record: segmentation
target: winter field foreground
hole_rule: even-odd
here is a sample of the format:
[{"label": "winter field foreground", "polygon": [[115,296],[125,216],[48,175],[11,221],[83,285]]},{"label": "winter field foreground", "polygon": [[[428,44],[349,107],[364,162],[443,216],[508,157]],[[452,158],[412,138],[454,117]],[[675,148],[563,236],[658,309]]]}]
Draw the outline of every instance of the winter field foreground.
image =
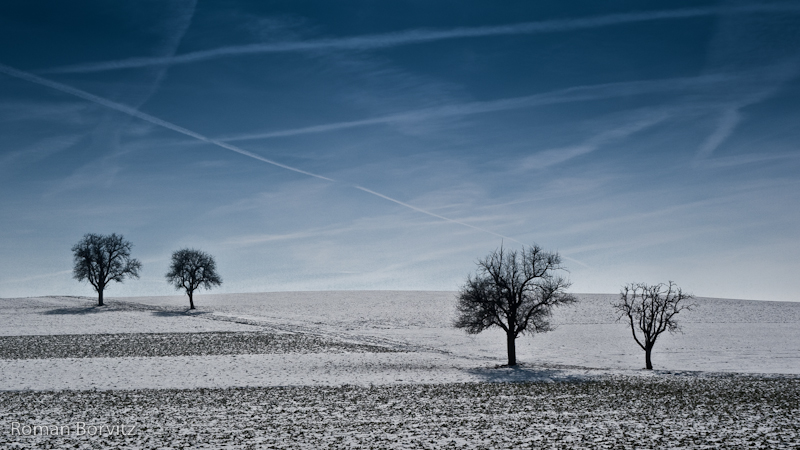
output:
[{"label": "winter field foreground", "polygon": [[698,299],[696,310],[680,314],[684,334],[663,336],[656,346],[653,371],[643,371],[643,354],[609,305],[614,295],[580,295],[580,304],[554,312],[555,332],[518,339],[519,368],[498,368],[505,360],[504,335],[493,332],[471,337],[452,327],[455,300],[453,292],[345,291],[207,295],[196,297],[197,311],[188,312],[185,296],[109,299],[106,307],[96,307],[93,298],[51,297],[0,300],[0,448],[181,448],[186,445],[209,448],[338,448],[342,447],[407,448],[798,448],[800,440],[800,303]]}]

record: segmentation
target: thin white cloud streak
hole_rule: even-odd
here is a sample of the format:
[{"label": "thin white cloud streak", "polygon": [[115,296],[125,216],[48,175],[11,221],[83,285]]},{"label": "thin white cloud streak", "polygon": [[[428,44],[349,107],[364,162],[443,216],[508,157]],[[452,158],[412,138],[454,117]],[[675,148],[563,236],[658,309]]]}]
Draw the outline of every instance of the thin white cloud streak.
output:
[{"label": "thin white cloud streak", "polygon": [[[338,181],[321,175],[306,171],[271,160],[224,142],[209,138],[200,134],[129,107],[78,89],[0,64],[0,71],[10,76],[57,90],[61,92],[79,97],[105,107],[109,108],[199,140],[243,155],[284,169],[334,183],[339,183]],[[519,242],[510,237],[504,236],[486,229],[430,212],[361,186],[349,184],[354,188],[381,198],[429,216],[467,227],[503,238]]]},{"label": "thin white cloud streak", "polygon": [[758,154],[754,155],[743,155],[727,157],[719,157],[704,163],[704,166],[711,168],[725,168],[744,165],[758,164],[783,160],[800,159],[800,154],[794,153],[782,153],[784,154],[762,155]]},{"label": "thin white cloud streak", "polygon": [[[719,224],[707,224],[705,220],[697,223],[690,227],[674,227],[675,222],[692,223],[692,217],[706,217],[710,214],[727,219],[726,233],[747,230],[751,235],[754,228],[767,226],[769,230],[774,230],[774,221],[756,214],[735,213],[743,207],[747,208],[757,204],[765,205],[765,199],[773,198],[776,193],[787,198],[791,195],[786,193],[796,192],[798,181],[771,180],[747,183],[724,195],[707,199],[676,204],[666,207],[649,211],[603,218],[565,227],[557,232],[556,235],[591,235],[594,241],[603,236],[602,230],[617,230],[616,235],[620,235],[620,230],[631,226],[645,231],[641,233],[622,231],[622,237],[612,236],[604,241],[581,246],[570,247],[566,251],[579,254],[602,252],[604,260],[619,254],[634,254],[644,248],[662,245],[689,239],[694,240],[688,245],[699,246],[708,245],[702,236],[713,236],[719,234]],[[762,247],[764,239],[770,236],[778,236],[770,233],[756,233],[756,241],[741,245]],[[775,208],[783,208],[784,202],[776,202],[768,207]],[[792,219],[786,219],[787,224]]]},{"label": "thin white cloud streak", "polygon": [[735,80],[741,76],[719,74],[691,77],[611,83],[596,85],[578,86],[541,94],[496,100],[473,102],[422,109],[374,118],[360,120],[339,122],[270,132],[244,134],[218,138],[227,142],[285,137],[334,131],[372,125],[416,122],[439,118],[463,116],[573,102],[587,101],[660,92],[668,92],[686,89],[696,89],[722,82]]},{"label": "thin white cloud streak", "polygon": [[230,245],[236,247],[249,247],[254,245],[263,244],[268,242],[285,241],[303,239],[319,235],[319,233],[309,233],[304,232],[300,233],[292,233],[280,235],[251,235],[228,240],[222,243],[224,245]]},{"label": "thin white cloud streak", "polygon": [[84,123],[83,116],[80,114],[86,107],[85,103],[81,102],[60,103],[35,101],[27,102],[21,102],[4,100],[0,105],[0,120],[5,122],[16,121],[41,120],[47,120],[53,118],[58,118],[58,123],[63,124]]},{"label": "thin white cloud streak", "polygon": [[[739,194],[678,204],[649,211],[632,213],[624,215],[619,215],[586,221],[561,227],[554,235],[576,235],[587,234],[598,235],[602,230],[615,229],[627,224],[658,223],[664,222],[664,217],[671,218],[681,215],[686,217],[690,211],[698,211],[722,204],[734,202],[740,199]],[[606,244],[592,244],[579,247],[569,248],[568,251],[574,253],[580,253],[594,249],[594,246],[602,246]],[[608,209],[605,204],[601,208]]]},{"label": "thin white cloud streak", "polygon": [[67,274],[71,274],[73,270],[65,270],[56,272],[38,275],[31,276],[22,278],[12,279],[0,280],[0,284],[12,284],[21,283],[48,278],[60,277]]},{"label": "thin white cloud streak", "polygon": [[7,168],[11,169],[11,164],[20,162],[25,163],[40,160],[69,148],[78,142],[84,137],[81,135],[66,135],[55,137],[42,139],[32,145],[20,150],[13,151],[1,157],[0,158],[0,171]]},{"label": "thin white cloud streak", "polygon": [[350,230],[345,227],[340,229],[316,229],[308,231],[282,234],[266,234],[240,236],[228,239],[220,243],[224,246],[239,247],[249,247],[270,242],[274,242],[300,240],[306,240],[311,237],[328,236],[343,234]]},{"label": "thin white cloud streak", "polygon": [[[595,204],[582,210],[582,216],[589,217],[604,215],[604,217],[571,223],[547,234],[554,236],[576,236],[583,235],[595,237],[603,236],[603,230],[620,230],[626,227],[636,227],[652,231],[654,226],[660,227],[667,234],[679,235],[674,226],[674,222],[691,223],[693,217],[707,217],[710,211],[713,215],[722,215],[741,209],[742,205],[753,205],[773,196],[775,192],[794,192],[800,182],[793,180],[763,180],[755,182],[745,182],[721,195],[700,200],[684,202],[640,212],[624,213],[629,209],[623,209],[620,214],[606,215],[616,207],[609,204]],[[635,234],[627,233],[625,238],[615,239],[614,244],[600,243],[571,247],[565,250],[572,253],[581,253],[594,251],[600,249],[627,248],[624,240]],[[753,215],[744,220],[730,220],[726,231],[751,228],[755,224],[765,221],[763,217]],[[705,226],[696,225],[697,231],[689,231],[683,232],[686,236],[702,232],[719,230],[719,225],[712,224]]]},{"label": "thin white cloud streak", "polygon": [[142,57],[113,61],[73,65],[46,70],[50,73],[83,73],[166,65],[185,64],[225,57],[254,54],[313,52],[325,50],[366,50],[386,48],[445,40],[498,36],[540,34],[606,27],[631,23],[724,15],[762,13],[785,13],[800,12],[800,6],[787,4],[766,4],[732,7],[712,7],[613,14],[586,18],[553,20],[494,26],[472,27],[462,27],[445,30],[429,30],[421,29],[375,35],[322,39],[307,41],[295,41],[232,46],[193,52],[170,57]]}]

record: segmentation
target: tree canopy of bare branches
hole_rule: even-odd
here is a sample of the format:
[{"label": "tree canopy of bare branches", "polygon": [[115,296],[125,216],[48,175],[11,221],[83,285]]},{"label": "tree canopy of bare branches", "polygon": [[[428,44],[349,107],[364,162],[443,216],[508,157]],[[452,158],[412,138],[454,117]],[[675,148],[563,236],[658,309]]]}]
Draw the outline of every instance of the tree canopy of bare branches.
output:
[{"label": "tree canopy of bare branches", "polygon": [[552,329],[549,319],[555,306],[570,304],[577,300],[574,296],[565,292],[572,283],[556,273],[564,270],[558,253],[545,251],[535,244],[519,251],[506,250],[502,247],[477,262],[478,268],[477,273],[469,276],[459,293],[457,307],[458,315],[453,326],[464,329],[468,334],[477,334],[491,327],[499,327],[505,331],[507,340],[508,366],[517,365],[515,341],[522,334],[545,332]]},{"label": "tree canopy of bare branches", "polygon": [[193,301],[193,292],[200,287],[210,289],[214,286],[218,286],[222,284],[222,280],[216,271],[216,264],[214,258],[210,255],[199,250],[191,249],[183,249],[175,251],[172,255],[172,259],[170,270],[166,275],[167,281],[177,289],[184,289],[189,298],[190,304],[190,309],[195,309]]},{"label": "tree canopy of bare branches", "polygon": [[625,286],[621,291],[619,301],[612,306],[619,312],[618,321],[627,318],[634,340],[645,351],[646,369],[652,370],[651,353],[658,337],[665,331],[672,333],[679,332],[680,328],[675,318],[678,313],[684,310],[691,310],[695,305],[686,302],[694,297],[685,293],[673,282],[669,280],[668,284],[661,283],[654,285],[650,285],[643,283],[632,283]]},{"label": "tree canopy of bare branches", "polygon": [[112,281],[121,282],[127,277],[138,278],[141,264],[138,260],[131,258],[130,253],[132,244],[124,239],[122,235],[113,234],[109,235],[86,234],[79,243],[72,247],[74,258],[73,277],[79,281],[87,280],[94,288],[98,294],[98,306],[104,306],[103,293],[108,283]]}]

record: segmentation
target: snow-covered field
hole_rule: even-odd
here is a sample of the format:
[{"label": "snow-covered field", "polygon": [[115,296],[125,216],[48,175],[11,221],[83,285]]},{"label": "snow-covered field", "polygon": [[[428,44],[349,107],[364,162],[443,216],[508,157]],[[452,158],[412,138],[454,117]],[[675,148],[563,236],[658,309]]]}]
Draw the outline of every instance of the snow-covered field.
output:
[{"label": "snow-covered field", "polygon": [[[505,361],[505,337],[497,331],[470,336],[452,327],[455,299],[454,292],[342,291],[207,295],[196,296],[197,311],[188,312],[185,296],[108,299],[106,307],[96,307],[93,298],[60,297],[0,299],[0,420],[0,447],[72,444],[145,448],[183,444],[242,447],[293,442],[285,447],[335,447],[384,442],[377,447],[419,448],[449,446],[469,448],[553,445],[607,447],[659,433],[643,446],[696,448],[702,442],[715,448],[754,446],[790,448],[800,442],[800,303],[697,299],[695,310],[679,314],[684,334],[664,335],[654,348],[654,372],[642,371],[644,356],[610,306],[614,295],[581,295],[579,304],[554,312],[555,332],[518,339],[519,368],[496,368]],[[12,426],[110,424],[130,420],[139,425],[137,436],[106,436],[27,436]],[[739,392],[728,399],[723,412],[723,393]],[[700,390],[692,404],[685,392]],[[619,397],[624,389],[639,390],[636,394]],[[247,394],[248,401],[225,401]],[[165,404],[163,413],[156,408],[158,401]]]}]

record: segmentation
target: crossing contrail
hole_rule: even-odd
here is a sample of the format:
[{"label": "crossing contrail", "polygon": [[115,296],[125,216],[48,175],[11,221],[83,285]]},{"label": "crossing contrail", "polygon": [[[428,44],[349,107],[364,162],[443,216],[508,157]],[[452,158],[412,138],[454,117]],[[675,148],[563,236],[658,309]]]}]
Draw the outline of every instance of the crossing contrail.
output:
[{"label": "crossing contrail", "polygon": [[282,168],[309,176],[333,182],[335,180],[274,161],[230,144],[210,138],[172,123],[142,112],[136,109],[61,83],[56,82],[16,69],[6,65],[0,64],[0,71],[10,76],[41,85],[78,97],[108,108],[143,120],[162,127],[196,139],[261,161]]},{"label": "crossing contrail", "polygon": [[127,106],[73,87],[34,75],[0,63],[0,72],[10,76],[43,86],[78,97],[113,110],[132,116],[153,124],[236,153],[291,171],[330,182],[344,184],[361,191],[405,207],[412,210],[426,215],[480,231],[499,237],[520,243],[515,239],[460,221],[443,216],[409,204],[380,193],[355,184],[343,183],[328,177],[287,165],[261,156],[238,147],[203,135]]},{"label": "crossing contrail", "polygon": [[800,13],[800,6],[788,4],[761,4],[730,7],[707,7],[611,14],[584,18],[561,19],[493,26],[465,27],[446,29],[417,29],[390,33],[325,39],[263,43],[215,48],[166,57],[137,57],[120,60],[81,64],[55,68],[44,71],[51,73],[82,73],[156,66],[184,64],[237,55],[312,52],[329,50],[368,50],[418,44],[437,41],[492,36],[541,34],[612,26],[630,23],[723,15],[762,13]]}]

